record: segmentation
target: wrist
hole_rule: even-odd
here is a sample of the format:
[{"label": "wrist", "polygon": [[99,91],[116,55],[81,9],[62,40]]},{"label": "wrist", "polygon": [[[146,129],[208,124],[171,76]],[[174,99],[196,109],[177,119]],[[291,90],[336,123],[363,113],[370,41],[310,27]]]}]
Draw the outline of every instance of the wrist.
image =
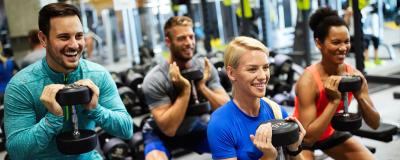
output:
[{"label": "wrist", "polygon": [[207,86],[206,87],[205,82],[200,81],[197,85],[198,86],[196,86],[199,91],[203,93],[204,93],[204,91]]},{"label": "wrist", "polygon": [[263,156],[259,159],[262,160],[275,160],[277,157],[277,155],[269,155],[265,153],[263,153]]},{"label": "wrist", "polygon": [[302,147],[300,144],[297,148],[292,146],[289,146],[285,147],[285,151],[288,155],[292,156],[296,156],[302,151]]}]

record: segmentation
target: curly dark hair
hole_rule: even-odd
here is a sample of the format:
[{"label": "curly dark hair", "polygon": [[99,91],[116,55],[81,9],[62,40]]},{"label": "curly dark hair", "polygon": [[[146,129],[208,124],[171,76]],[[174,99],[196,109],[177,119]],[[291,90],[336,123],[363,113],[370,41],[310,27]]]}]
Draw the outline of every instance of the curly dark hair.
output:
[{"label": "curly dark hair", "polygon": [[333,26],[347,26],[344,20],[340,17],[339,16],[336,10],[333,10],[329,8],[319,8],[312,14],[309,21],[309,25],[314,34],[313,33],[314,39],[317,38],[322,42],[324,42],[324,41],[327,36],[329,32],[329,29]]}]

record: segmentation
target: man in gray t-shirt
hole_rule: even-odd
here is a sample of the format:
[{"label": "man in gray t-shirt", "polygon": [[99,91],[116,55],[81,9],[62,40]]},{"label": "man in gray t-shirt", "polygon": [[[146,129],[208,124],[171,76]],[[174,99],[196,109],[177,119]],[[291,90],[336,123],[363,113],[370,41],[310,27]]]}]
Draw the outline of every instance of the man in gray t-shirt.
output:
[{"label": "man in gray t-shirt", "polygon": [[158,65],[148,72],[145,78],[142,86],[146,101],[149,106],[152,117],[146,121],[143,129],[143,133],[145,144],[145,155],[147,160],[156,159],[167,159],[171,156],[169,152],[175,148],[185,148],[199,153],[210,152],[206,136],[207,122],[202,121],[200,116],[188,116],[186,113],[189,107],[189,102],[191,94],[191,83],[181,75],[181,70],[190,69],[197,69],[201,70],[203,74],[203,78],[196,83],[196,89],[204,98],[208,100],[213,110],[226,103],[229,99],[228,95],[220,84],[217,71],[213,65],[205,58],[194,58],[195,40],[192,21],[189,17],[181,16],[170,17],[164,26],[165,40],[167,46],[170,50],[170,58],[166,61]]}]

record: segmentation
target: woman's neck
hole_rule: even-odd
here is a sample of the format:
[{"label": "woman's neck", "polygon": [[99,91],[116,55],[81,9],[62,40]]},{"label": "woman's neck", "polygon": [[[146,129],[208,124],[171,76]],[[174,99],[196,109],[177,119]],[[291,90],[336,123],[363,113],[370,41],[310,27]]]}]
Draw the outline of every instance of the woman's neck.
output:
[{"label": "woman's neck", "polygon": [[256,117],[259,115],[260,105],[260,98],[251,97],[247,95],[245,95],[235,94],[233,100],[239,109],[247,115],[252,117]]},{"label": "woman's neck", "polygon": [[323,59],[320,63],[322,69],[328,76],[333,75],[340,75],[341,71],[341,66],[344,64],[338,64],[330,63],[326,61],[323,61]]}]

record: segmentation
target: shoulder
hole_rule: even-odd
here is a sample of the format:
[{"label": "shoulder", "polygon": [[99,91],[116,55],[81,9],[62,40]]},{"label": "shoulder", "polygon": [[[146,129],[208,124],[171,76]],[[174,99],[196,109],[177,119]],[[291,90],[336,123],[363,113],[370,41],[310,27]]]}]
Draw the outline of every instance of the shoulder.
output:
[{"label": "shoulder", "polygon": [[107,72],[108,74],[108,70],[103,66],[99,64],[89,61],[85,59],[81,59],[80,62],[81,67],[83,72],[98,72],[102,73]]},{"label": "shoulder", "polygon": [[41,61],[38,61],[33,64],[26,67],[15,74],[12,78],[9,83],[11,84],[18,85],[24,85],[32,83],[36,83],[47,76],[47,75],[43,73],[43,69],[41,63]]},{"label": "shoulder", "polygon": [[303,87],[307,88],[311,87],[315,87],[316,82],[315,81],[313,73],[309,70],[307,68],[299,78],[297,82],[296,83],[296,87]]},{"label": "shoulder", "polygon": [[167,80],[168,82],[168,77],[164,75],[166,75],[168,74],[169,66],[165,65],[166,66],[158,65],[157,65],[151,69],[145,76],[144,78],[143,85],[146,85],[150,83],[155,83],[153,82],[158,81],[166,83]]},{"label": "shoulder", "polygon": [[227,103],[220,107],[211,114],[211,116],[209,124],[216,125],[224,125],[230,121],[231,121],[232,114],[233,115],[235,115],[232,101],[227,102]]}]

